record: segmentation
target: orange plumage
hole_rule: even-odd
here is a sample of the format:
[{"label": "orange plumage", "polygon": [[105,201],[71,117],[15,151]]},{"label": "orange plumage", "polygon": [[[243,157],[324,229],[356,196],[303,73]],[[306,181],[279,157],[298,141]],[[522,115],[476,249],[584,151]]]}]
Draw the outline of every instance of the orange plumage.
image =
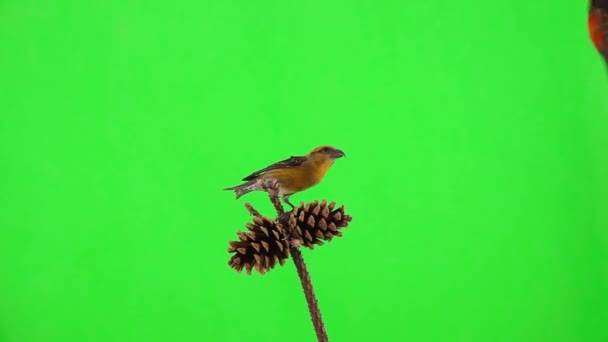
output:
[{"label": "orange plumage", "polygon": [[588,29],[591,40],[596,49],[597,49],[604,58],[607,63],[608,61],[608,0],[591,0],[590,3],[588,18]]},{"label": "orange plumage", "polygon": [[345,156],[344,152],[331,146],[321,146],[314,149],[305,156],[292,156],[289,158],[275,163],[253,173],[243,179],[246,183],[233,187],[223,189],[226,190],[234,190],[236,194],[237,199],[243,195],[252,191],[265,190],[261,188],[258,180],[276,180],[279,186],[279,193],[282,195],[283,201],[293,207],[289,200],[289,196],[295,193],[303,191],[319,183],[323,178],[336,159]]}]

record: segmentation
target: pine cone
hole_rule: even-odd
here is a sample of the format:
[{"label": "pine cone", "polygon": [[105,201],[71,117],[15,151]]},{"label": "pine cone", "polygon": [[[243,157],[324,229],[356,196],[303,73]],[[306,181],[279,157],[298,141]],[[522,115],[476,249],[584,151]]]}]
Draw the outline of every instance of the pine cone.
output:
[{"label": "pine cone", "polygon": [[302,244],[311,249],[316,245],[323,245],[325,241],[330,241],[335,237],[342,237],[341,229],[347,227],[352,218],[351,216],[344,213],[344,205],[334,210],[336,203],[332,202],[328,204],[326,200],[320,202],[316,200],[307,204],[302,203],[288,214],[288,218],[289,238],[300,240]]},{"label": "pine cone", "polygon": [[246,225],[248,232],[237,231],[239,241],[230,241],[229,253],[235,253],[230,259],[228,264],[240,273],[244,267],[248,275],[254,267],[261,275],[275,267],[277,263],[284,265],[285,261],[289,256],[289,243],[286,238],[285,231],[282,225],[269,218],[261,215],[248,205],[248,208],[253,215],[253,223],[247,223]]}]

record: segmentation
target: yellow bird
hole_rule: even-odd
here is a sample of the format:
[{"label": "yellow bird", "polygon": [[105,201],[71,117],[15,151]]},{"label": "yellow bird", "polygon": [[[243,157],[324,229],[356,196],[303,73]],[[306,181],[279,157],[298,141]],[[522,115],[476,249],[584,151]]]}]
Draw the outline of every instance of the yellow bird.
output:
[{"label": "yellow bird", "polygon": [[246,183],[236,186],[223,189],[226,190],[234,190],[236,194],[237,199],[246,194],[253,191],[264,190],[260,185],[258,180],[277,180],[279,187],[279,193],[282,197],[283,201],[294,208],[293,204],[289,202],[289,197],[293,194],[307,189],[319,183],[337,158],[345,157],[344,152],[331,146],[321,146],[314,149],[306,156],[292,156],[289,158],[275,163],[253,173],[243,179]]}]

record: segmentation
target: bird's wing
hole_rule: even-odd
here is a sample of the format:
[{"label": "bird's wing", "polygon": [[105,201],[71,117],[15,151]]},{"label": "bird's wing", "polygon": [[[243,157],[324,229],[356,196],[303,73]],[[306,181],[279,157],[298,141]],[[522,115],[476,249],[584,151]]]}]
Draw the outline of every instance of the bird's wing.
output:
[{"label": "bird's wing", "polygon": [[307,158],[303,156],[291,156],[290,158],[277,162],[257,171],[254,172],[248,176],[243,179],[243,181],[247,181],[252,180],[256,178],[262,174],[268,171],[277,169],[288,168],[298,166],[307,160]]}]

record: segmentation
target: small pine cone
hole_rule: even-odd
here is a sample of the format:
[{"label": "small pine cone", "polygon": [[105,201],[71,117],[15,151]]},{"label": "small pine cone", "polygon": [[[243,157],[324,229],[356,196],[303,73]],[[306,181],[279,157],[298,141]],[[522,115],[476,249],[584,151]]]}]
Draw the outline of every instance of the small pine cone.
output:
[{"label": "small pine cone", "polygon": [[266,273],[276,266],[277,262],[283,266],[289,255],[289,244],[285,237],[285,231],[282,225],[267,217],[258,214],[253,216],[253,223],[246,223],[247,232],[237,231],[239,241],[230,241],[229,253],[236,253],[230,257],[228,264],[240,273],[245,268],[247,274],[251,274],[253,268],[261,274]]},{"label": "small pine cone", "polygon": [[291,211],[288,218],[287,223],[290,233],[289,235],[290,239],[299,239],[307,247],[313,249],[315,245],[323,245],[325,241],[330,241],[335,237],[342,237],[341,229],[347,227],[352,218],[351,216],[344,213],[344,206],[335,209],[336,203],[332,202],[328,204],[326,200],[320,202],[316,200],[306,204],[302,203]]}]

